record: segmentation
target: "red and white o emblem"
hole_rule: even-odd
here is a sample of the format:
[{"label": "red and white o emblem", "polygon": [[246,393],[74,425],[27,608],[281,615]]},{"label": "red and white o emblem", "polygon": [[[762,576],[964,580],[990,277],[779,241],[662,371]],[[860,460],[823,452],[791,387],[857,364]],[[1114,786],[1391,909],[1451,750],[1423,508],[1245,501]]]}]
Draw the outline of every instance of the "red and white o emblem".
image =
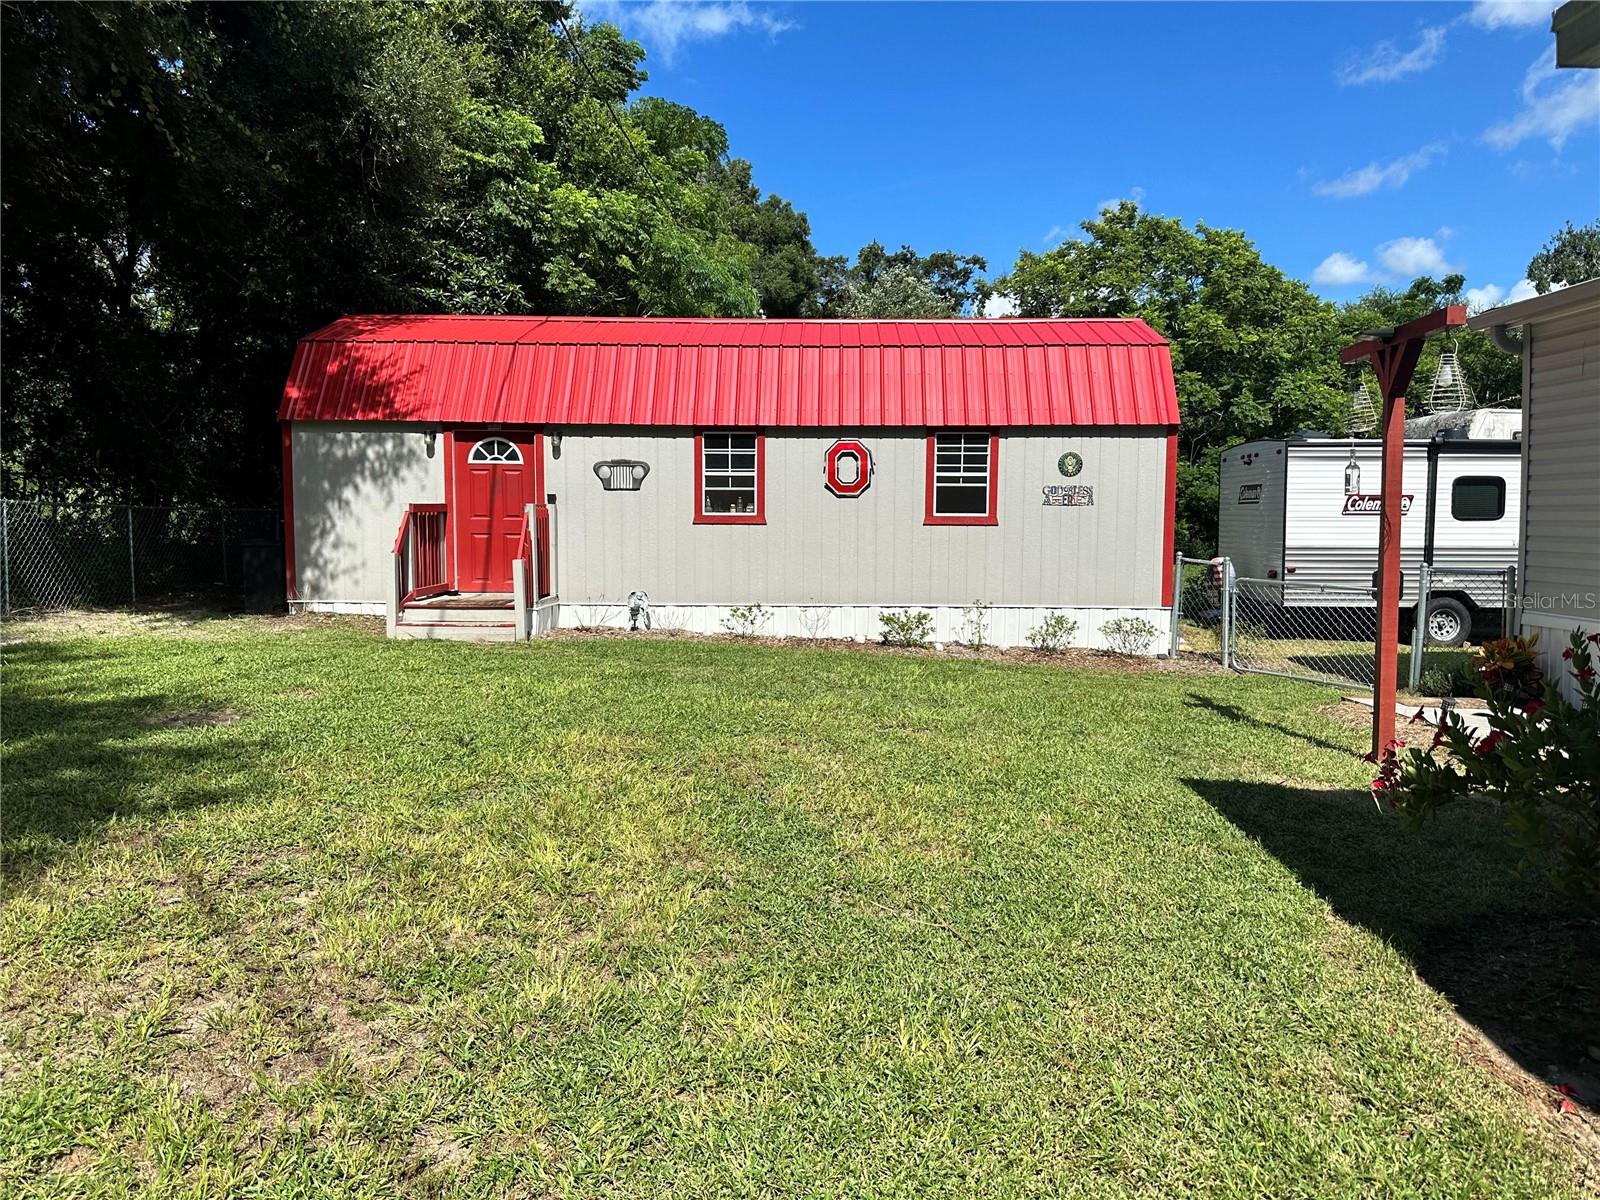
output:
[{"label": "red and white o emblem", "polygon": [[842,439],[834,443],[827,452],[825,458],[825,482],[830,491],[841,497],[855,497],[864,492],[870,484],[873,468],[870,453],[862,443],[853,439]]}]

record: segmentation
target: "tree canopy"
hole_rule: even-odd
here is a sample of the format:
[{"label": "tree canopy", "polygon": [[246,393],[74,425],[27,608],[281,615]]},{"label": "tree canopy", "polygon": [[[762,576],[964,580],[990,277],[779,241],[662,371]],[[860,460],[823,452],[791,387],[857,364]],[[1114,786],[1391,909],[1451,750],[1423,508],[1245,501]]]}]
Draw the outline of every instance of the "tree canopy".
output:
[{"label": "tree canopy", "polygon": [[584,25],[565,4],[432,3],[4,5],[3,32],[4,158],[5,491],[131,499],[263,499],[273,494],[272,421],[294,340],[342,313],[369,311],[542,312],[641,315],[743,315],[803,311],[817,296],[820,274],[805,215],[754,187],[748,163],[729,159],[723,127],[687,108],[651,98],[628,103],[644,80],[641,48],[609,25]]},{"label": "tree canopy", "polygon": [[1541,295],[1558,287],[1600,277],[1600,218],[1578,228],[1569,220],[1528,263],[1527,276]]},{"label": "tree canopy", "polygon": [[1285,435],[1303,428],[1342,428],[1345,399],[1338,352],[1343,342],[1334,308],[1266,263],[1243,233],[1152,215],[1127,200],[1081,225],[1085,239],[1070,239],[1045,254],[1022,252],[1012,272],[995,284],[996,291],[1010,295],[1022,316],[1142,317],[1170,341],[1180,406],[1178,540],[1187,552],[1209,554],[1216,541],[1218,467],[1222,449],[1247,439]]}]

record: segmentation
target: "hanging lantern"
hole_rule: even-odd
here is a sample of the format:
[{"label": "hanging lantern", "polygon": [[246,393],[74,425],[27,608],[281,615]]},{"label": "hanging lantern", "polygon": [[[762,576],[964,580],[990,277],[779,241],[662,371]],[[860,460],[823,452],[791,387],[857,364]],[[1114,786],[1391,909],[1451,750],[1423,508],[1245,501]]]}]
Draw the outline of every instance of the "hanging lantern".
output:
[{"label": "hanging lantern", "polygon": [[1349,458],[1344,471],[1344,490],[1346,495],[1359,495],[1361,491],[1361,474],[1359,465],[1356,459],[1355,447],[1351,445],[1349,453]]},{"label": "hanging lantern", "polygon": [[1376,428],[1378,421],[1377,409],[1364,380],[1359,378],[1351,394],[1347,419],[1347,432],[1353,436],[1371,432]]},{"label": "hanging lantern", "polygon": [[1426,406],[1430,413],[1451,413],[1465,411],[1475,407],[1475,397],[1467,382],[1456,352],[1453,346],[1451,351],[1441,353],[1438,368],[1431,386]]}]

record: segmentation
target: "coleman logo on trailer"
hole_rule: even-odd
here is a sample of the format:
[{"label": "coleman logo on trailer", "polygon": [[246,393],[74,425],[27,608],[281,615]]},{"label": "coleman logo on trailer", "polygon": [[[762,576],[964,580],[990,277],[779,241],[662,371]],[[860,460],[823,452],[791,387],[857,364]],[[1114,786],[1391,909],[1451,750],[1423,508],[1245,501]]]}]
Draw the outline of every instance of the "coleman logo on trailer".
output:
[{"label": "coleman logo on trailer", "polygon": [[1263,487],[1262,483],[1240,484],[1238,495],[1238,504],[1260,504]]},{"label": "coleman logo on trailer", "polygon": [[836,495],[849,498],[859,496],[870,486],[873,466],[870,454],[865,445],[855,439],[843,439],[834,443],[825,454],[825,482],[828,489]]},{"label": "coleman logo on trailer", "polygon": [[[1345,496],[1342,515],[1379,515],[1382,509],[1382,496],[1377,494],[1354,494]],[[1405,516],[1409,511],[1414,497],[1410,494],[1401,495],[1401,513]]]}]

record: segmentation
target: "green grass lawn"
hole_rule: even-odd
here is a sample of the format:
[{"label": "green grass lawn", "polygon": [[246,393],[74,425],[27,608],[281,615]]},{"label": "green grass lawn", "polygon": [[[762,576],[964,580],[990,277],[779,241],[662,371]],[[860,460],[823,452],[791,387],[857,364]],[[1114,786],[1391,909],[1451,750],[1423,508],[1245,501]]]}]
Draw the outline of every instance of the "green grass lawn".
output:
[{"label": "green grass lawn", "polygon": [[1372,809],[1356,749],[1365,736],[1320,714],[1328,690],[1264,677],[1077,669],[689,640],[571,639],[498,647],[384,641],[365,626],[253,620],[136,636],[29,635],[6,646],[1,1192],[17,1195],[484,1196],[1540,1196],[1569,1194],[1581,1166],[1544,1113],[1485,1064],[1413,952],[1441,922],[1515,922],[1548,909],[1549,897],[1513,877],[1498,828],[1468,811],[1417,837]]}]

